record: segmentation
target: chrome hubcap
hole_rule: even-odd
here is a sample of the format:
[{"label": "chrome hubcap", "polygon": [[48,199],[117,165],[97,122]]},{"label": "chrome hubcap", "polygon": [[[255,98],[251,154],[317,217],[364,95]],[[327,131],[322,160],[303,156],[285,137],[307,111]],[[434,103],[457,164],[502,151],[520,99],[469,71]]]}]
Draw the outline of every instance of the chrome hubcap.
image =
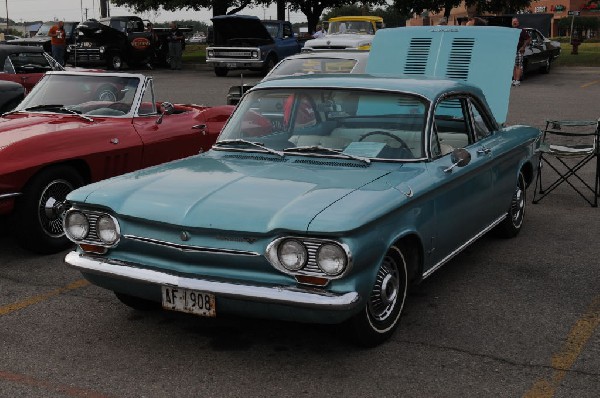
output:
[{"label": "chrome hubcap", "polygon": [[516,190],[511,203],[511,209],[513,225],[519,228],[523,220],[525,204],[525,198],[524,191],[519,183]]},{"label": "chrome hubcap", "polygon": [[375,320],[382,321],[389,317],[398,298],[400,282],[398,270],[396,265],[392,258],[387,257],[378,272],[373,290],[369,299],[369,310]]},{"label": "chrome hubcap", "polygon": [[54,237],[61,237],[64,233],[62,223],[65,211],[65,202],[67,194],[71,192],[74,188],[68,181],[62,180],[56,180],[48,184],[41,194],[38,206],[38,218],[43,231],[49,236]]}]

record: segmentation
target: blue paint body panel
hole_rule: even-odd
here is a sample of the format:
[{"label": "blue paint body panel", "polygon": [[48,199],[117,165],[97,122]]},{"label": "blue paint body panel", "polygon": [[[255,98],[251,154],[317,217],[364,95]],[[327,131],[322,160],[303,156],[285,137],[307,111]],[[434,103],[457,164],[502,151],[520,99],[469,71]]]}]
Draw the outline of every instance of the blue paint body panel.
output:
[{"label": "blue paint body panel", "polygon": [[[540,130],[525,126],[501,127],[485,99],[490,97],[476,85],[478,73],[469,71],[469,82],[440,76],[440,64],[425,65],[425,72],[441,77],[394,75],[389,65],[404,65],[398,48],[384,61],[382,52],[388,40],[401,36],[403,29],[378,31],[369,66],[373,74],[295,76],[261,82],[244,96],[212,150],[199,155],[92,184],[72,192],[67,198],[75,210],[89,214],[107,213],[118,222],[120,240],[101,255],[86,253],[82,248],[69,254],[66,260],[92,282],[107,289],[153,301],[161,301],[161,285],[199,290],[216,295],[217,314],[231,313],[308,322],[337,323],[364,313],[386,253],[407,244],[414,250],[409,260],[409,274],[416,282],[430,274],[494,226],[511,221],[521,174],[529,182],[536,171]],[[300,270],[282,270],[280,246],[283,239],[291,239],[307,249],[307,260]],[[329,243],[344,251],[346,268],[339,274],[327,276],[314,260]],[[470,33],[459,28],[457,32],[416,30],[415,37],[428,32],[438,51],[437,61],[444,60],[443,44],[452,36]],[[305,275],[325,279],[323,287],[307,285]],[[512,32],[501,42],[512,49]],[[458,154],[469,159],[457,166]]]}]

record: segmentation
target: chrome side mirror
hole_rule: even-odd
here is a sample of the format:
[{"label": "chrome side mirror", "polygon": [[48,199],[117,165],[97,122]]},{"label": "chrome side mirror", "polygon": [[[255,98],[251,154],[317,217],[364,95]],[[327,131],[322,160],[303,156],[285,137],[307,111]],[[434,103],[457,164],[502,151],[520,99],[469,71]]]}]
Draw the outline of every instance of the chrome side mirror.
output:
[{"label": "chrome side mirror", "polygon": [[162,120],[165,115],[169,115],[174,113],[175,108],[173,104],[165,101],[161,105],[163,110],[160,115],[156,122],[156,124],[161,124]]},{"label": "chrome side mirror", "polygon": [[451,158],[452,164],[448,168],[444,169],[444,172],[449,172],[456,167],[463,167],[469,164],[471,160],[471,155],[466,149],[462,148],[455,148],[451,154]]}]

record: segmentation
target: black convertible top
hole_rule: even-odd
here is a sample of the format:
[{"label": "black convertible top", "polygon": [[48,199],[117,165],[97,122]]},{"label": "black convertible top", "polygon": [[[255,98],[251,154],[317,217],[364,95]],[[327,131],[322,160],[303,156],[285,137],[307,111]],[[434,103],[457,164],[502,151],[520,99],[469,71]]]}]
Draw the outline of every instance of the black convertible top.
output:
[{"label": "black convertible top", "polygon": [[43,53],[44,51],[42,47],[32,46],[28,46],[5,44],[0,44],[0,69],[8,56],[12,54],[25,52],[26,53]]}]

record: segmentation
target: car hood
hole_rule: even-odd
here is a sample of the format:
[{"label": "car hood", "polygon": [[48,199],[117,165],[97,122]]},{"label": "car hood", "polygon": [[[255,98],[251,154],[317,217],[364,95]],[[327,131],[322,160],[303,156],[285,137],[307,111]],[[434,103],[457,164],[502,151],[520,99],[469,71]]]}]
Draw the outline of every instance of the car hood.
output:
[{"label": "car hood", "polygon": [[330,46],[335,46],[356,47],[367,44],[372,42],[374,38],[374,35],[355,34],[331,34],[321,38],[313,39],[309,40],[305,43],[305,47]]},{"label": "car hood", "polygon": [[[379,180],[391,171],[371,166],[356,168],[356,162],[337,161],[341,166],[331,166],[332,159],[324,160],[325,166],[316,166],[298,162],[301,158],[289,156],[282,160],[278,158],[268,159],[264,156],[232,154],[217,157],[213,151],[205,154],[158,166],[95,183],[74,191],[69,196],[67,200],[111,208],[121,216],[186,227],[220,230],[235,230],[259,233],[280,230],[309,231],[310,223],[321,213],[358,190],[362,190],[377,180],[382,187],[371,191],[370,196],[381,196],[381,192],[390,192],[395,190]],[[363,213],[349,214],[343,208],[339,222],[328,228],[351,229],[364,224],[364,217],[373,217],[373,212],[378,212],[381,207],[368,200],[369,206]]]},{"label": "car hood", "polygon": [[246,40],[254,40],[263,43],[274,43],[273,39],[258,17],[239,15],[223,15],[212,18],[215,42],[214,45],[236,44],[231,41]]},{"label": "car hood", "polygon": [[516,50],[520,29],[490,26],[429,26],[427,27],[408,27],[381,29],[377,32],[373,41],[366,70],[367,73],[438,77],[466,81],[480,88],[483,92],[497,122],[501,124],[506,122]]}]

